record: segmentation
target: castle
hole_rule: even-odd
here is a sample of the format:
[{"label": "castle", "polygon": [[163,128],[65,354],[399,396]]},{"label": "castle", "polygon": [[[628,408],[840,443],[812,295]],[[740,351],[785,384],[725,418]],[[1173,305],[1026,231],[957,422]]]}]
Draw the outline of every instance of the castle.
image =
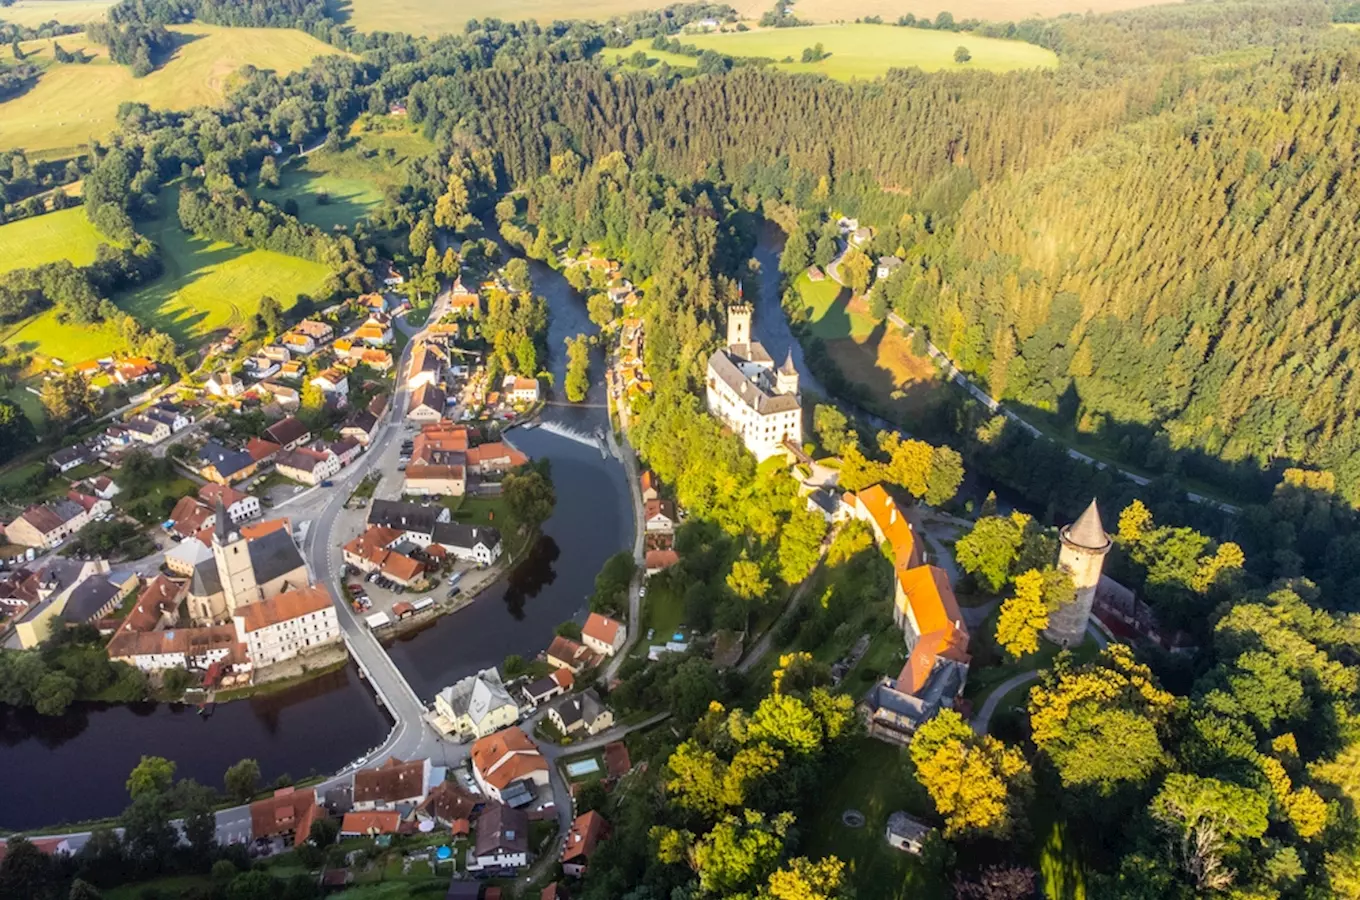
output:
[{"label": "castle", "polygon": [[791,349],[784,363],[776,369],[770,356],[763,346],[751,336],[752,309],[747,304],[728,308],[727,325],[727,345],[713,353],[707,365],[706,398],[708,409],[742,438],[745,445],[760,461],[785,452],[786,441],[800,448],[803,438],[801,397],[799,393],[799,375],[793,364]]}]

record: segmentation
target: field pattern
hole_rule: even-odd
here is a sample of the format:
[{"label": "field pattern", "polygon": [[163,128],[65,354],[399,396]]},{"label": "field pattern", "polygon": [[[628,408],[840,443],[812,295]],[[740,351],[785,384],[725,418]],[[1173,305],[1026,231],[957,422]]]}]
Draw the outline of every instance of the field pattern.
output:
[{"label": "field pattern", "polygon": [[[562,19],[606,19],[613,15],[654,8],[662,4],[645,0],[494,0],[480,5],[425,3],[414,0],[353,0],[346,22],[361,31],[399,31],[428,36],[461,31],[469,19],[494,17],[509,21],[531,19],[544,23]],[[1014,21],[1036,16],[1046,17],[1069,13],[1105,12],[1151,5],[1157,0],[859,0],[850,6],[830,0],[796,0],[795,14],[806,21],[821,22],[852,21],[856,18],[877,15],[890,22],[907,13],[932,18],[945,9],[958,19],[977,18],[994,21]],[[771,7],[769,0],[736,0],[731,4],[744,18],[756,20]]]},{"label": "field pattern", "polygon": [[[94,59],[86,64],[56,64],[50,40],[28,41],[21,46],[29,60],[47,67],[35,88],[0,105],[0,149],[23,148],[38,158],[68,155],[81,145],[112,131],[121,102],[142,102],[157,108],[182,109],[218,102],[225,94],[234,71],[247,64],[283,72],[299,70],[317,56],[338,51],[298,30],[227,28],[196,24],[171,27],[184,41],[162,67],[143,78],[133,78],[130,68],[110,62],[105,48],[87,41],[81,33],[57,38],[63,49],[83,52]],[[0,59],[12,58],[8,46],[0,50]],[[6,18],[7,10],[0,10],[0,19]]]},{"label": "field pattern", "polygon": [[84,266],[94,261],[96,248],[101,243],[114,243],[99,233],[86,217],[83,208],[75,207],[0,225],[0,274],[19,268],[30,268],[68,258],[75,266]]}]

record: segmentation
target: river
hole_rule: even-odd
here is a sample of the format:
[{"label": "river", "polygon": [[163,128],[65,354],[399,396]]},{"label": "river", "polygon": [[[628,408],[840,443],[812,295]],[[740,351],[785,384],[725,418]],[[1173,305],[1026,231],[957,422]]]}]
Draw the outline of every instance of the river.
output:
[{"label": "river", "polygon": [[[123,782],[143,754],[164,756],[176,762],[178,775],[220,787],[225,769],[243,757],[258,760],[264,780],[334,772],[381,742],[392,725],[352,665],[342,670],[268,697],[219,705],[211,718],[201,719],[193,708],[177,704],[78,704],[60,718],[0,706],[0,828],[21,829],[118,815],[128,802]],[[558,503],[531,553],[512,575],[484,592],[470,606],[392,644],[390,654],[422,699],[479,668],[500,664],[509,653],[532,657],[549,644],[555,626],[570,617],[583,621],[595,576],[609,555],[632,546],[632,506],[623,466],[595,449],[538,429],[512,429],[510,439],[531,457],[550,459]],[[551,267],[529,260],[535,290],[546,298],[550,307],[549,362],[556,386],[564,383],[565,338],[599,331],[586,316],[584,300]],[[588,434],[606,426],[603,351],[592,350],[591,388],[584,406],[549,406],[544,417]]]}]

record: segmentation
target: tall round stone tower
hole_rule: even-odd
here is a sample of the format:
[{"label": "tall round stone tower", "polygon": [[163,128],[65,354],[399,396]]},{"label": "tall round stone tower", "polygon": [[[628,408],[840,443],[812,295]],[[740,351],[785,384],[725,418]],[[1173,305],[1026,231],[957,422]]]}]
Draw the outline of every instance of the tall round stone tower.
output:
[{"label": "tall round stone tower", "polygon": [[1046,638],[1064,647],[1079,644],[1084,637],[1105,557],[1113,543],[1104,530],[1095,499],[1075,522],[1060,531],[1061,546],[1058,565],[1070,574],[1076,589],[1075,599],[1050,613],[1049,625],[1044,633]]}]

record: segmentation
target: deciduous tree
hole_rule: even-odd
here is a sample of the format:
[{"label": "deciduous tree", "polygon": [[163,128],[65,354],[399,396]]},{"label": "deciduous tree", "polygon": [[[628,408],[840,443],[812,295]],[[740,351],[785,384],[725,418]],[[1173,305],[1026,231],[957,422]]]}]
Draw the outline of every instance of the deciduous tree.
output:
[{"label": "deciduous tree", "polygon": [[937,810],[945,821],[945,834],[950,837],[974,834],[987,834],[1004,838],[1012,829],[1015,807],[1030,786],[1030,769],[1022,753],[989,735],[977,735],[955,711],[945,709],[918,728],[909,749],[916,771],[917,779],[931,796]]}]

